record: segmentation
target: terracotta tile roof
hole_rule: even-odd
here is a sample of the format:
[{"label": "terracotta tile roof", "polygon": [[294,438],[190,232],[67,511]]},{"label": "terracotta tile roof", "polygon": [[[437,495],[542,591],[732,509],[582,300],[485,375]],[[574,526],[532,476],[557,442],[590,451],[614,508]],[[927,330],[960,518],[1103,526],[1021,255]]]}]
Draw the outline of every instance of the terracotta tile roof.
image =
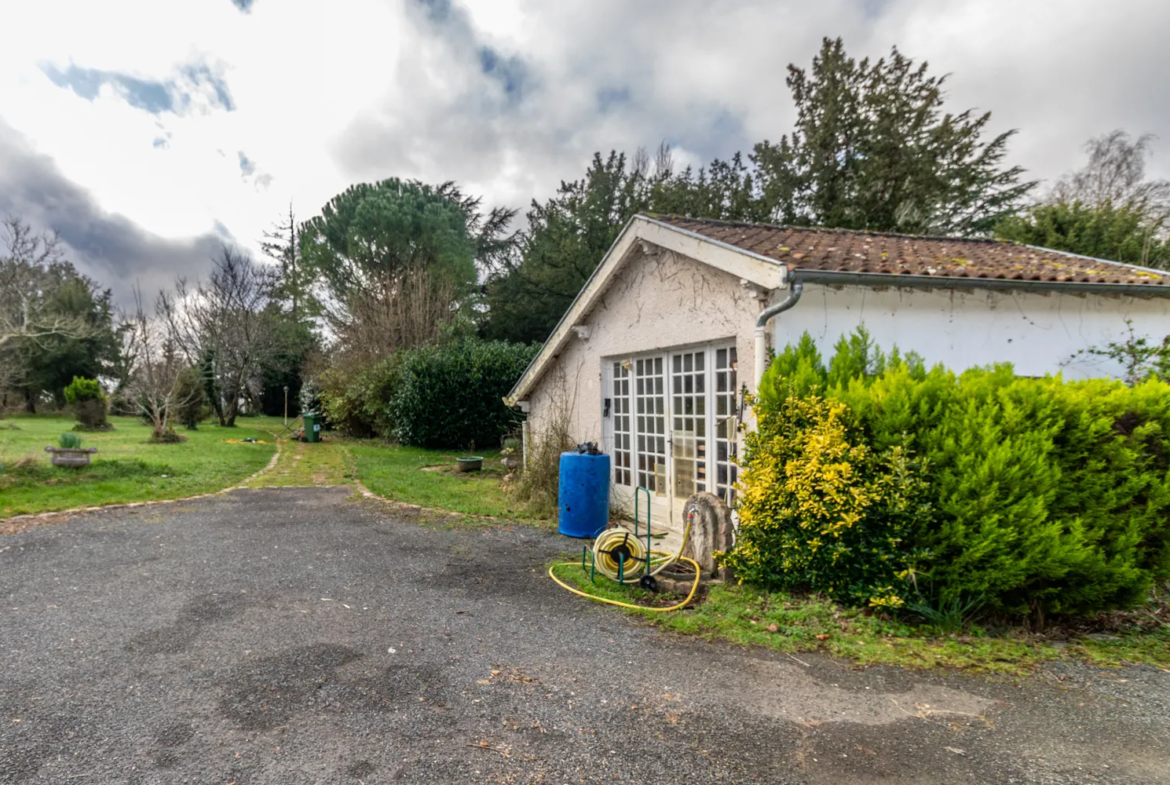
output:
[{"label": "terracotta tile roof", "polygon": [[790,271],[800,270],[857,273],[877,273],[928,276],[1058,282],[1161,285],[1170,287],[1170,272],[1163,274],[1124,264],[1100,260],[994,240],[916,236],[818,228],[739,223],[672,216],[649,215],[651,219],[784,263]]}]

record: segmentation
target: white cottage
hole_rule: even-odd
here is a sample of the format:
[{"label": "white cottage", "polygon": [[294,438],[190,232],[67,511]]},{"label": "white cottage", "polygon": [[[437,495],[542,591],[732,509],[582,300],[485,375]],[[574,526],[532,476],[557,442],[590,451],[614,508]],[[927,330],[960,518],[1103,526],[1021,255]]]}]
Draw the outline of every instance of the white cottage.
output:
[{"label": "white cottage", "polygon": [[704,490],[732,502],[736,479],[744,392],[754,392],[770,349],[796,341],[807,330],[827,358],[840,337],[864,324],[879,346],[917,352],[930,364],[941,363],[956,370],[1007,361],[1023,376],[1062,372],[1067,379],[1110,375],[1114,370],[1076,352],[1125,338],[1129,318],[1139,334],[1170,335],[1170,274],[1040,248],[988,240],[925,237],[637,215],[626,226],[544,346],[505,400],[527,412],[525,447],[555,419],[565,420],[576,441],[596,441],[612,458],[613,504],[631,509],[635,487],[651,491],[655,524],[677,531],[687,497]]}]

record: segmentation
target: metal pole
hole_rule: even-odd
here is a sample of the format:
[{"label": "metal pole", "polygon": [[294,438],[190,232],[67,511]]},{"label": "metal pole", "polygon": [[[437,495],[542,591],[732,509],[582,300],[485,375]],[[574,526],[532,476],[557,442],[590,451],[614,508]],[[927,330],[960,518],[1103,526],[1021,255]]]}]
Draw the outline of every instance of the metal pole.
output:
[{"label": "metal pole", "polygon": [[287,426],[288,414],[288,386],[283,386],[284,394],[284,425]]}]

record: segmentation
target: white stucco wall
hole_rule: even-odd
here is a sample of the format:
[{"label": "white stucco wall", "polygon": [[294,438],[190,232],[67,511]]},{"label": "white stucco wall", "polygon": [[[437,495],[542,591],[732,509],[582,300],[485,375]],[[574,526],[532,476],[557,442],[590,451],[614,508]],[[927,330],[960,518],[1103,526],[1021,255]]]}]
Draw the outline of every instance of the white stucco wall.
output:
[{"label": "white stucco wall", "polygon": [[576,442],[599,441],[608,452],[610,446],[603,441],[602,412],[602,360],[670,348],[733,339],[737,348],[739,380],[750,385],[753,378],[754,319],[762,306],[756,299],[756,290],[742,286],[737,278],[683,256],[665,250],[650,258],[635,250],[592,311],[580,323],[590,328],[588,339],[574,338],[557,357],[552,369],[540,380],[528,398],[530,428],[533,434],[541,433],[558,402],[570,404],[570,431]]},{"label": "white stucco wall", "polygon": [[780,347],[796,341],[807,330],[827,361],[840,337],[864,324],[877,344],[886,352],[896,346],[903,352],[914,350],[930,365],[940,362],[957,371],[998,362],[1011,362],[1019,375],[1034,376],[1061,372],[1067,380],[1118,375],[1120,369],[1103,358],[1088,356],[1074,357],[1078,351],[1126,338],[1126,317],[1133,320],[1135,332],[1160,339],[1170,333],[1170,299],[969,290],[876,289],[856,286],[841,287],[807,284],[799,304],[773,321],[773,341]]}]

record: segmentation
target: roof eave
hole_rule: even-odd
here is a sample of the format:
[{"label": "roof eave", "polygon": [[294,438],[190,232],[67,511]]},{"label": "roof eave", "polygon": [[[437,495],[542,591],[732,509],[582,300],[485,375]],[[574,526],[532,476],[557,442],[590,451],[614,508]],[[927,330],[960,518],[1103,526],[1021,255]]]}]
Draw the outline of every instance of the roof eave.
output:
[{"label": "roof eave", "polygon": [[969,277],[840,271],[827,271],[798,268],[791,273],[796,279],[811,283],[818,283],[834,285],[850,285],[928,288],[1042,291],[1085,294],[1087,293],[1145,297],[1170,297],[1170,286],[1159,284],[1100,283],[1088,282],[1017,279],[982,277]]}]

